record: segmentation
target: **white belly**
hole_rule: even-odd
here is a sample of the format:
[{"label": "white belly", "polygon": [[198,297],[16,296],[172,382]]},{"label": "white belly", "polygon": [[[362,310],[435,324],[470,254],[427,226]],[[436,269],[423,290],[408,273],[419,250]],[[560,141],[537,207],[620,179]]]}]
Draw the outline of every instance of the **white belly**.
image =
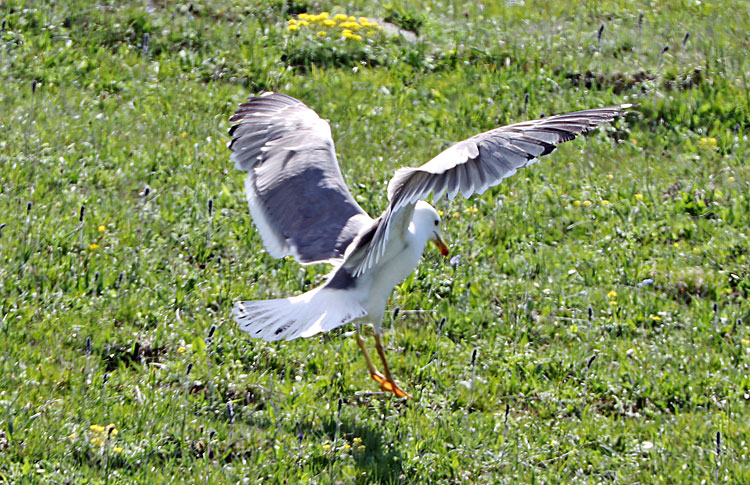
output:
[{"label": "white belly", "polygon": [[376,331],[380,330],[387,301],[393,290],[394,286],[405,280],[416,268],[421,257],[423,247],[419,248],[413,244],[407,243],[395,247],[391,246],[386,252],[377,265],[361,277],[367,279],[363,286],[369,286],[368,299],[362,303],[368,314],[366,320],[374,326]]}]

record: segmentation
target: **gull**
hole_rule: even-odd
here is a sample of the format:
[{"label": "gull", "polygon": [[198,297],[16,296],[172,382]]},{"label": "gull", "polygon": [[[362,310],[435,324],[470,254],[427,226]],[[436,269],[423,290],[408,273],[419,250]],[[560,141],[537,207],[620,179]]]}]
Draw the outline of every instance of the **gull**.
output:
[{"label": "gull", "polygon": [[[346,186],[339,167],[329,124],[298,99],[279,93],[264,93],[241,104],[231,119],[229,150],[236,168],[247,173],[244,185],[250,212],[267,251],[274,258],[291,256],[301,264],[327,263],[334,266],[323,284],[303,294],[286,298],[236,302],[231,313],[238,326],[252,337],[272,341],[310,337],[350,323],[355,323],[357,343],[363,353],[370,375],[383,390],[405,398],[412,397],[397,385],[388,366],[381,338],[384,331],[382,323],[387,301],[394,287],[415,270],[428,242],[434,243],[446,257],[449,249],[442,236],[440,214],[425,199],[432,195],[432,200],[479,194],[555,150],[556,146],[617,117],[634,105],[628,104],[590,109],[512,124],[479,134],[453,145],[422,166],[399,168],[387,186],[388,206],[378,218],[371,218],[357,203]],[[360,331],[362,324],[372,324],[376,350],[383,364],[383,375],[378,371],[370,358]]]}]

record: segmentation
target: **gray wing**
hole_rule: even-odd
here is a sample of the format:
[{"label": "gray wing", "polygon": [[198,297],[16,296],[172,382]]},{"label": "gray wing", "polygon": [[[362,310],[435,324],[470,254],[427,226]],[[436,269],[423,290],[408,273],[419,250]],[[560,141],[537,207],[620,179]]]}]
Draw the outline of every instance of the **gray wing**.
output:
[{"label": "gray wing", "polygon": [[229,120],[235,124],[229,129],[231,157],[237,169],[248,172],[245,183],[246,194],[252,216],[268,252],[277,259],[290,254],[301,263],[328,262],[342,258],[348,246],[364,226],[369,226],[373,221],[356,202],[345,184],[337,162],[329,125],[303,103],[291,97],[276,93],[270,93],[259,97],[254,97],[242,104]]},{"label": "gray wing", "polygon": [[398,169],[388,185],[388,197],[390,204],[381,217],[381,222],[356,272],[360,274],[373,266],[384,251],[389,233],[389,220],[395,219],[394,214],[404,209],[411,211],[416,201],[427,198],[431,192],[435,201],[445,193],[450,200],[460,193],[467,198],[476,192],[480,194],[525,167],[537,161],[538,157],[551,153],[558,144],[572,140],[578,135],[594,128],[599,124],[611,121],[633,105],[622,105],[591,109],[508,125],[479,134],[453,145],[422,166]]}]

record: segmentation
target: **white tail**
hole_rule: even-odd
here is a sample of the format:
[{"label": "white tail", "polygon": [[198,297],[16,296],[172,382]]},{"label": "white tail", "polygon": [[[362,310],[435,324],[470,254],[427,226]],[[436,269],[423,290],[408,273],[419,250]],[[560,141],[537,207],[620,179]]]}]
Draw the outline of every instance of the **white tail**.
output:
[{"label": "white tail", "polygon": [[290,340],[300,337],[309,337],[322,332],[326,332],[364,316],[368,313],[359,305],[351,301],[346,292],[319,287],[298,296],[281,299],[236,302],[232,311],[233,317],[242,330],[247,332],[253,337],[269,341],[285,339]]}]

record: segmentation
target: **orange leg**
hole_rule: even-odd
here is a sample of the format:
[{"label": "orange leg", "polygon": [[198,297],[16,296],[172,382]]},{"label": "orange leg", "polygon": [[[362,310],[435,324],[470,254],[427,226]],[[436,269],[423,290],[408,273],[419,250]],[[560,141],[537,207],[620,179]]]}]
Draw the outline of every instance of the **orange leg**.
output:
[{"label": "orange leg", "polygon": [[368,352],[365,346],[365,343],[360,334],[359,327],[357,325],[356,334],[356,339],[359,346],[365,358],[367,365],[369,371],[372,378],[379,384],[385,383],[385,378],[379,373],[373,364],[371,360]]},{"label": "orange leg", "polygon": [[375,338],[376,348],[384,367],[385,381],[380,383],[381,385],[381,389],[394,393],[396,396],[400,397],[413,398],[409,394],[402,390],[395,382],[390,372],[385,355],[384,349],[381,342],[379,333],[375,332],[374,336]]}]

